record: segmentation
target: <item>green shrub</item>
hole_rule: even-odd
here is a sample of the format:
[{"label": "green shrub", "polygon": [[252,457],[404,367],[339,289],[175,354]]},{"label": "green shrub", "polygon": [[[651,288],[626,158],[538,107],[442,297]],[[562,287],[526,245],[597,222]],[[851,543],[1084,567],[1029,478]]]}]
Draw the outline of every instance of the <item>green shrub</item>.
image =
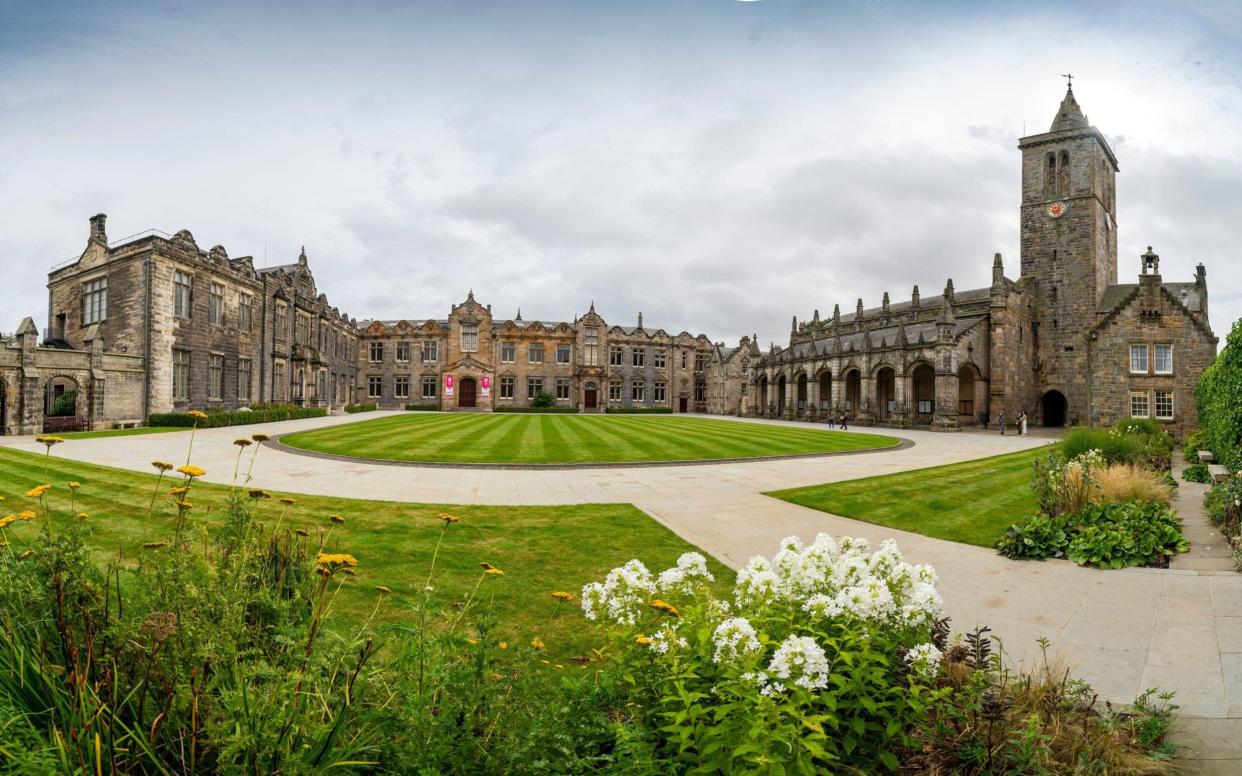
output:
[{"label": "green shrub", "polygon": [[1188,551],[1189,545],[1181,533],[1181,521],[1172,510],[1158,504],[1135,502],[1126,502],[1087,507],[1078,517],[1065,555],[1077,564],[1114,569],[1137,565],[1152,565],[1167,566],[1170,556]]},{"label": "green shrub", "polygon": [[1184,480],[1189,482],[1204,483],[1208,483],[1212,481],[1212,476],[1207,465],[1202,463],[1195,463],[1186,467],[1182,474]]},{"label": "green shrub", "polygon": [[343,409],[347,413],[353,414],[358,413],[376,411],[378,408],[377,404],[373,403],[359,403],[355,404],[346,404]]},{"label": "green shrub", "polygon": [[77,391],[67,391],[53,400],[50,415],[56,417],[70,417],[76,414]]},{"label": "green shrub", "polygon": [[669,407],[626,407],[620,406],[618,407],[609,407],[604,411],[608,414],[669,414],[673,413],[673,409]]},{"label": "green shrub", "polygon": [[186,413],[153,413],[148,418],[148,425],[154,427],[191,427],[196,425],[200,428],[216,428],[230,426],[273,422],[326,416],[327,411],[322,408],[283,407],[279,409],[271,409],[244,411],[208,411],[206,420],[195,418]]},{"label": "green shrub", "polygon": [[1193,432],[1186,435],[1181,444],[1181,451],[1186,460],[1190,462],[1197,462],[1198,458],[1198,452],[1202,450],[1207,450],[1207,440],[1205,432],[1201,429],[1198,429]]},{"label": "green shrub", "polygon": [[1242,469],[1242,319],[1235,322],[1227,338],[1225,346],[1216,359],[1203,373],[1196,388],[1196,396],[1199,426],[1204,436],[1204,443],[1215,455],[1218,460],[1232,471]]},{"label": "green shrub", "polygon": [[532,408],[550,408],[556,406],[556,400],[554,395],[547,391],[539,390],[530,402]]},{"label": "green shrub", "polygon": [[1067,431],[1061,442],[1062,453],[1067,460],[1071,460],[1091,450],[1099,450],[1106,463],[1125,462],[1138,462],[1143,456],[1144,441],[1133,435],[1124,435],[1108,429],[1076,427]]},{"label": "green shrub", "polygon": [[1234,476],[1213,485],[1205,496],[1204,506],[1211,521],[1219,527],[1226,536],[1237,537],[1242,526],[1238,524],[1242,516],[1242,509],[1238,502],[1242,501],[1242,478]]},{"label": "green shrub", "polygon": [[1012,525],[997,545],[999,553],[1012,559],[1036,559],[1040,560],[1050,557],[1063,557],[1069,545],[1070,534],[1065,516],[1051,517],[1045,514],[1039,514],[1030,518],[1024,523]]},{"label": "green shrub", "polygon": [[432,403],[430,404],[408,404],[404,406],[404,410],[408,411],[431,412],[436,412],[441,411],[440,405]]}]

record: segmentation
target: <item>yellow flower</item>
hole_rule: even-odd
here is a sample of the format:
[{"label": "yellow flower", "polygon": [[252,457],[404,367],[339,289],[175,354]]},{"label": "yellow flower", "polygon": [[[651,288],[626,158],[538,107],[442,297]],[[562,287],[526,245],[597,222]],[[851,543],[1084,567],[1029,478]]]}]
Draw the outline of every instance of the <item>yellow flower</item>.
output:
[{"label": "yellow flower", "polygon": [[189,417],[190,417],[196,420],[203,421],[208,419],[208,415],[202,411],[196,410],[192,410],[187,413]]},{"label": "yellow flower", "polygon": [[262,433],[257,433],[252,435],[251,439],[257,443],[268,441],[271,438],[267,435]]},{"label": "yellow flower", "polygon": [[508,646],[507,642],[505,641],[501,641],[497,644],[501,650],[507,650]]},{"label": "yellow flower", "polygon": [[81,487],[80,483],[76,481],[71,481],[67,483],[67,487],[72,490],[76,490]]},{"label": "yellow flower", "polygon": [[28,549],[20,554],[19,557],[21,559],[25,559],[30,557],[34,554],[34,550],[30,550]]},{"label": "yellow flower", "polygon": [[562,591],[552,592],[551,596],[556,600],[566,602],[572,601],[574,597],[571,593]]},{"label": "yellow flower", "polygon": [[162,461],[151,461],[152,466],[161,472],[166,472],[174,468],[172,464]]},{"label": "yellow flower", "polygon": [[244,448],[252,444],[251,440],[247,438],[239,438],[234,440],[233,444],[240,447]]},{"label": "yellow flower", "polygon": [[672,605],[660,599],[653,599],[650,603],[651,606],[658,611],[668,614],[673,617],[679,617],[679,611]]},{"label": "yellow flower", "polygon": [[183,495],[189,491],[189,488],[182,486],[181,486],[170,489],[169,494],[173,496],[178,496]]},{"label": "yellow flower", "polygon": [[0,529],[2,529],[17,521],[18,519],[17,515],[11,514],[0,518]]},{"label": "yellow flower", "polygon": [[341,523],[345,522],[345,518],[344,518],[339,515],[328,515],[328,519],[335,523]]},{"label": "yellow flower", "polygon": [[88,513],[83,512],[79,512],[77,516],[78,519],[86,519],[89,517]]},{"label": "yellow flower", "polygon": [[545,652],[547,648],[545,643],[538,637],[534,637],[530,643],[532,647],[541,652]]},{"label": "yellow flower", "polygon": [[558,669],[564,669],[564,665],[562,664],[554,664],[554,667]]},{"label": "yellow flower", "polygon": [[191,478],[204,476],[206,474],[205,470],[197,466],[190,464],[178,467],[177,471]]},{"label": "yellow flower", "polygon": [[453,515],[446,513],[439,513],[438,517],[447,524],[459,522],[459,518]]},{"label": "yellow flower", "polygon": [[317,556],[316,561],[318,565],[317,572],[324,576],[329,576],[336,571],[344,569],[348,570],[357,565],[357,560],[353,555],[342,553],[321,553]]},{"label": "yellow flower", "polygon": [[295,503],[294,499],[287,497],[281,497],[279,500],[282,504],[287,505],[291,505]]},{"label": "yellow flower", "polygon": [[193,509],[193,503],[183,499],[179,499],[174,502],[180,509],[184,510],[188,510]]},{"label": "yellow flower", "polygon": [[38,499],[43,497],[52,486],[49,484],[43,484],[33,488],[25,493],[26,497]]},{"label": "yellow flower", "polygon": [[487,570],[494,568],[489,562],[484,561],[479,564],[482,569]]},{"label": "yellow flower", "polygon": [[168,543],[164,541],[155,541],[153,542],[147,542],[142,545],[143,549],[153,550],[161,548],[167,546]]},{"label": "yellow flower", "polygon": [[377,591],[383,594],[389,594],[392,592],[391,589],[386,586],[382,585],[378,585],[374,587]]},{"label": "yellow flower", "polygon": [[253,499],[261,499],[270,498],[270,494],[265,491],[261,489],[250,489],[248,492],[249,497]]},{"label": "yellow flower", "polygon": [[504,572],[498,568],[489,568],[484,573],[485,575],[496,576],[503,576]]},{"label": "yellow flower", "polygon": [[501,674],[493,672],[491,676],[494,681],[501,681],[503,680],[503,676]]},{"label": "yellow flower", "polygon": [[65,441],[62,437],[51,435],[39,435],[41,436],[36,436],[35,441],[39,443],[43,444],[49,448]]},{"label": "yellow flower", "polygon": [[471,645],[477,645],[478,641],[476,639],[470,638],[466,638],[467,642]]},{"label": "yellow flower", "polygon": [[642,645],[647,645],[651,643],[651,639],[641,633],[635,636],[634,640],[637,644]]},{"label": "yellow flower", "polygon": [[545,665],[551,665],[550,661],[546,659],[541,659],[540,662]]},{"label": "yellow flower", "polygon": [[24,510],[17,515],[20,520],[27,521],[31,521],[37,518],[37,513],[31,510]]}]

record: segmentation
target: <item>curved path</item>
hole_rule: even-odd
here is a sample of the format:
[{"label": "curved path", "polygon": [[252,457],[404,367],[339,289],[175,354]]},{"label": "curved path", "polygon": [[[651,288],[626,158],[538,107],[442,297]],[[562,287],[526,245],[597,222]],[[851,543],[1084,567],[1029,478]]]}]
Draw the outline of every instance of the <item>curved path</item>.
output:
[{"label": "curved path", "polygon": [[[735,568],[755,554],[771,554],[782,537],[794,534],[808,540],[818,532],[866,537],[874,544],[895,537],[908,560],[934,564],[941,577],[940,588],[957,630],[987,625],[1004,639],[1005,651],[1017,661],[1037,659],[1036,639],[1043,636],[1104,698],[1124,704],[1149,687],[1176,690],[1183,717],[1181,739],[1199,772],[1242,773],[1242,721],[1242,576],[1227,572],[1139,569],[1102,572],[1059,562],[1011,562],[994,552],[831,515],[763,496],[763,491],[851,479],[973,459],[1046,444],[1050,439],[975,432],[952,434],[869,428],[862,431],[911,438],[913,447],[840,456],[661,467],[525,470],[403,467],[293,455],[270,447],[259,451],[254,482],[267,488],[312,494],[445,504],[560,504],[626,502],[634,504],[690,542]],[[147,472],[151,459],[184,460],[187,432],[68,441],[55,450],[57,456]],[[193,460],[208,471],[207,480],[228,483],[233,472],[234,438],[258,431],[274,434],[355,422],[381,413],[198,431]],[[0,438],[0,445],[41,450],[32,438]],[[734,422],[777,423],[782,422],[733,418]]]}]

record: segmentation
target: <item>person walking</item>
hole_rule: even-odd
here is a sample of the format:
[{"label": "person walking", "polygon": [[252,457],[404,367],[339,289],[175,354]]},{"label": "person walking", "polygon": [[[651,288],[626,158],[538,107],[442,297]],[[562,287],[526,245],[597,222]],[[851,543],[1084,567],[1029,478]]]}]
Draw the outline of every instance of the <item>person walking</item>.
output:
[{"label": "person walking", "polygon": [[1028,434],[1028,418],[1027,413],[1023,412],[1020,418],[1021,428],[1020,434],[1024,436]]},{"label": "person walking", "polygon": [[829,429],[835,429],[835,417],[834,413],[829,412],[827,420],[827,425]]},{"label": "person walking", "polygon": [[844,430],[848,430],[847,415],[843,412],[840,417],[840,429],[844,431]]},{"label": "person walking", "polygon": [[1005,434],[1005,415],[1002,410],[999,414],[998,423],[1001,436]]}]

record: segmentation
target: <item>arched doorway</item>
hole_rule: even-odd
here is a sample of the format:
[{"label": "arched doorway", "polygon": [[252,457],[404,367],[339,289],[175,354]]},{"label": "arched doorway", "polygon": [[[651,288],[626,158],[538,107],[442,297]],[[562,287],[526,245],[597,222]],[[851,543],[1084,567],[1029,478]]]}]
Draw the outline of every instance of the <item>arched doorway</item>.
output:
[{"label": "arched doorway", "polygon": [[876,376],[876,392],[877,412],[879,419],[884,420],[891,418],[895,405],[895,370],[890,367],[881,367]]},{"label": "arched doorway", "polygon": [[801,416],[807,409],[808,391],[808,376],[804,373],[798,376],[796,386],[796,409]]},{"label": "arched doorway", "polygon": [[960,368],[958,374],[958,406],[959,422],[974,422],[978,408],[975,401],[977,376],[975,368],[967,363]]},{"label": "arched doorway", "polygon": [[475,408],[477,405],[477,381],[471,377],[465,377],[461,379],[458,387],[459,391],[459,397],[458,406],[461,408]]},{"label": "arched doorway", "polygon": [[915,367],[911,378],[913,398],[914,419],[920,423],[930,423],[935,412],[935,372],[932,366],[924,363]]},{"label": "arched doorway", "polygon": [[1042,404],[1043,426],[1048,427],[1065,427],[1067,419],[1067,398],[1058,390],[1049,390],[1042,396]]},{"label": "arched doorway", "polygon": [[78,431],[86,429],[84,419],[79,417],[79,409],[83,398],[78,384],[73,378],[59,376],[51,378],[44,386],[44,416],[43,429],[44,433],[58,433]]},{"label": "arched doorway", "polygon": [[769,405],[768,388],[768,381],[766,375],[759,377],[758,390],[758,406],[757,411],[759,415],[763,415],[767,414]]},{"label": "arched doorway", "polygon": [[856,368],[847,373],[846,377],[845,396],[845,410],[852,417],[858,413],[861,407],[861,373]]},{"label": "arched doorway", "polygon": [[783,415],[785,411],[786,401],[786,393],[787,381],[785,376],[781,375],[777,381],[777,415]]},{"label": "arched doorway", "polygon": [[830,372],[826,370],[819,376],[819,409],[822,411],[827,411],[831,409],[832,403],[832,376]]},{"label": "arched doorway", "polygon": [[597,408],[598,402],[598,394],[597,383],[590,381],[584,385],[584,408],[588,410],[593,410]]}]

